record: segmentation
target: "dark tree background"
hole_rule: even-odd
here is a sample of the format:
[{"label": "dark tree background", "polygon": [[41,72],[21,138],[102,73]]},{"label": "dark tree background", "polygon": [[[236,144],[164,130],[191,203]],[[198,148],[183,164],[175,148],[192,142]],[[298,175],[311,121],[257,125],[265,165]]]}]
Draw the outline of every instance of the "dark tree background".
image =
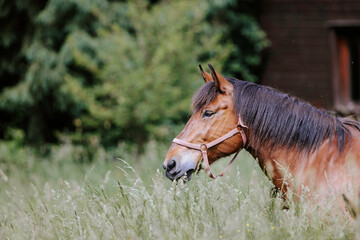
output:
[{"label": "dark tree background", "polygon": [[49,142],[57,142],[63,138],[70,139],[73,143],[112,146],[124,141],[134,143],[141,146],[151,138],[163,140],[172,138],[189,116],[191,96],[202,83],[197,64],[210,62],[221,72],[246,80],[257,81],[256,70],[261,62],[260,53],[268,44],[265,35],[256,21],[257,0],[238,1],[234,0],[212,1],[167,1],[163,0],[153,1],[140,0],[130,1],[117,1],[95,0],[89,1],[73,0],[25,1],[0,1],[0,19],[1,23],[0,44],[0,138],[6,140],[17,139],[25,143],[34,144]]}]

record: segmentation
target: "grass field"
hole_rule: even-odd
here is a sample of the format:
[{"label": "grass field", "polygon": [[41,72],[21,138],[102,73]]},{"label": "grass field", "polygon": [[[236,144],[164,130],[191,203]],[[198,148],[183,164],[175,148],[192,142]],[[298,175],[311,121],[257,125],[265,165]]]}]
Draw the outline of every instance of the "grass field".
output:
[{"label": "grass field", "polygon": [[[333,211],[335,207],[330,204],[322,207],[306,202],[289,202],[289,210],[283,210],[283,200],[279,197],[270,197],[271,185],[257,166],[256,162],[246,152],[242,152],[235,163],[223,178],[212,180],[202,172],[192,178],[191,182],[174,184],[165,178],[161,166],[168,146],[152,142],[147,145],[144,155],[138,156],[124,146],[120,146],[115,151],[106,151],[100,148],[93,152],[93,159],[91,163],[82,161],[84,154],[81,148],[66,144],[51,148],[45,156],[40,157],[30,149],[18,147],[16,144],[0,143],[0,239],[359,239],[359,222],[350,220]],[[225,161],[221,161],[214,166],[215,173],[225,165]]]}]

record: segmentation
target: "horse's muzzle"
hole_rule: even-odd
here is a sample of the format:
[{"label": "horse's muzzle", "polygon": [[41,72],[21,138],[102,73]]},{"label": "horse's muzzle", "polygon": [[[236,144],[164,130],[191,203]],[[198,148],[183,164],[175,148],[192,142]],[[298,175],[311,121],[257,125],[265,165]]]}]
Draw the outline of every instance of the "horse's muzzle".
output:
[{"label": "horse's muzzle", "polygon": [[182,177],[185,176],[184,181],[190,180],[192,174],[195,170],[195,168],[186,164],[183,166],[180,165],[176,159],[172,159],[166,164],[168,165],[162,167],[167,171],[165,173],[166,177],[170,179],[171,181],[176,180],[177,180]]}]

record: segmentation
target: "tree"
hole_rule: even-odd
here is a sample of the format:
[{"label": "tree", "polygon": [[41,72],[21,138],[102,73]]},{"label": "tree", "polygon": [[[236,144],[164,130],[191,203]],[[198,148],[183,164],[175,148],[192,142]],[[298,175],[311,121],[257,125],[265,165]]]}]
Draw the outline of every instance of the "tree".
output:
[{"label": "tree", "polygon": [[[10,127],[24,129],[29,143],[37,143],[47,141],[55,141],[66,132],[74,142],[96,144],[113,145],[120,141],[134,142],[140,146],[151,137],[161,139],[167,138],[178,130],[188,116],[191,97],[195,90],[202,84],[197,64],[211,62],[220,72],[226,62],[228,71],[241,75],[251,80],[256,79],[250,69],[258,64],[258,53],[267,43],[264,35],[254,19],[245,14],[240,17],[226,17],[223,13],[234,1],[152,1],[139,0],[124,2],[97,0],[88,1],[74,0],[61,1],[57,0],[50,0],[39,6],[29,18],[29,31],[23,37],[19,32],[16,36],[21,52],[13,49],[14,63],[9,62],[9,70],[20,58],[24,66],[19,72],[13,71],[16,80],[12,84],[2,85],[0,89],[0,112],[7,117],[0,120],[0,131],[5,138]],[[244,37],[245,45],[253,46],[252,50],[240,51],[242,45],[231,40],[237,28]],[[1,67],[0,78],[6,78],[9,71]],[[230,64],[232,58],[240,64]],[[16,4],[5,2],[16,9]],[[252,29],[257,36],[251,37]],[[11,15],[9,10],[7,17]]]}]

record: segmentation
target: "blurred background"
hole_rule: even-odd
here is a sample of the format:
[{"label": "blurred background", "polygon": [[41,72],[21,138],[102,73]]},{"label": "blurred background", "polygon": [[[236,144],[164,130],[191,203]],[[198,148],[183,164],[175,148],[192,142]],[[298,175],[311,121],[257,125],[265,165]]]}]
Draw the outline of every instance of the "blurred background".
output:
[{"label": "blurred background", "polygon": [[259,2],[254,0],[240,1],[219,0],[215,1],[175,1],[153,0],[117,1],[95,0],[78,0],[18,1],[2,1],[0,15],[2,24],[0,45],[1,49],[0,84],[0,138],[4,140],[16,140],[26,144],[36,145],[47,143],[57,143],[67,140],[75,144],[110,147],[117,146],[120,142],[135,143],[140,150],[149,139],[170,140],[181,128],[191,112],[190,105],[191,97],[202,82],[197,64],[211,62],[218,70],[232,76],[257,82],[261,60],[261,52],[269,43],[257,20]]},{"label": "blurred background", "polygon": [[[173,183],[165,178],[162,167],[165,155],[174,137],[181,131],[191,114],[191,99],[195,91],[204,83],[197,65],[201,63],[206,71],[208,62],[224,75],[271,86],[341,115],[360,114],[360,0],[105,0],[0,0],[0,236],[4,239],[167,239],[186,239],[233,238],[238,235],[248,239],[353,239],[358,231],[358,221],[345,221],[343,214],[338,218],[332,214],[335,208],[331,203],[324,208],[289,202],[289,210],[285,212],[283,198],[275,198],[272,184],[249,154],[244,149],[224,177],[214,181],[202,171],[185,185]],[[227,163],[227,159],[218,161],[211,166],[214,173],[219,173]]]},{"label": "blurred background", "polygon": [[156,154],[156,163],[159,168],[172,139],[180,132],[191,113],[190,103],[192,95],[203,83],[197,65],[210,63],[224,75],[271,86],[295,95],[317,106],[329,109],[341,114],[360,114],[360,0],[323,0],[311,1],[289,0],[195,0],[190,1],[146,0],[123,1],[89,0],[0,0],[0,170],[6,177],[11,171],[11,164],[24,167],[39,160],[79,162],[83,163],[111,159],[131,154],[133,161],[144,158],[160,146],[164,146]]}]

